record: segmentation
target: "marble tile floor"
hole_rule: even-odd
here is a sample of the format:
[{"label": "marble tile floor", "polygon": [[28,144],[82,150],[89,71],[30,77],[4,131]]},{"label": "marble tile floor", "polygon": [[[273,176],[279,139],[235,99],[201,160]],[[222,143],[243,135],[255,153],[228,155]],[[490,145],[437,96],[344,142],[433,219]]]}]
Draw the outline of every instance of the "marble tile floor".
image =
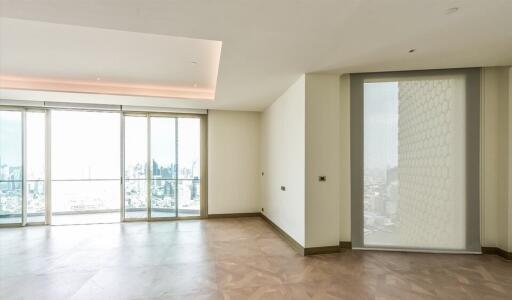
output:
[{"label": "marble tile floor", "polygon": [[272,228],[259,217],[247,218],[198,220],[145,223],[141,222],[113,224],[12,228],[0,228],[0,299],[257,299],[512,299],[512,263],[492,255],[461,255],[358,251],[345,251],[341,253],[306,257],[299,256]]}]

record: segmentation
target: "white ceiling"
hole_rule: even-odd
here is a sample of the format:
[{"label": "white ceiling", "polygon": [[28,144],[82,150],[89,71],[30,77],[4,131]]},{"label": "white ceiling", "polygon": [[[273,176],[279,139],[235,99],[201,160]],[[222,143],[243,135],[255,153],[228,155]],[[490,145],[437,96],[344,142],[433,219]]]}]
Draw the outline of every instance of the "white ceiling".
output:
[{"label": "white ceiling", "polygon": [[[512,1],[508,0],[264,0],[174,0],[109,0],[0,0],[0,16],[6,17],[134,32],[183,37],[206,40],[222,41],[222,47],[215,100],[178,100],[174,99],[44,93],[44,97],[55,100],[73,97],[85,102],[132,103],[167,106],[251,110],[262,110],[281,94],[304,72],[323,72],[336,73],[483,66],[512,65]],[[29,98],[40,97],[39,93],[2,90],[0,97]],[[51,44],[58,43],[60,36],[47,36],[40,42]],[[456,13],[447,14],[447,8],[460,7]],[[104,76],[108,76],[112,70],[102,69]],[[413,54],[407,52],[412,48],[417,49]],[[0,45],[0,54],[4,46]]]},{"label": "white ceiling", "polygon": [[143,91],[148,91],[170,97],[199,98],[214,99],[221,48],[221,42],[206,40],[96,28],[5,18],[0,18],[0,86],[19,86],[21,81],[24,88],[37,84],[42,88],[51,90],[104,92],[110,86],[113,93],[124,93],[128,90],[133,93],[133,86],[142,87],[136,94],[149,95]]}]

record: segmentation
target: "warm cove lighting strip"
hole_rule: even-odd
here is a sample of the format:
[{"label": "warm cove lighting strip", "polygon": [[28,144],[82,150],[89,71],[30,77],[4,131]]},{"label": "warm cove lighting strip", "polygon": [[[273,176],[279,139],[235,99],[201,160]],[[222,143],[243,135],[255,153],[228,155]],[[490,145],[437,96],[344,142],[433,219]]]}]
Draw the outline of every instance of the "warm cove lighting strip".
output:
[{"label": "warm cove lighting strip", "polygon": [[43,91],[66,92],[88,93],[139,96],[174,98],[199,99],[213,100],[215,96],[215,91],[210,89],[192,88],[187,88],[167,86],[117,83],[98,81],[84,81],[62,80],[26,77],[10,76],[0,75],[0,88],[9,89],[38,90]]}]

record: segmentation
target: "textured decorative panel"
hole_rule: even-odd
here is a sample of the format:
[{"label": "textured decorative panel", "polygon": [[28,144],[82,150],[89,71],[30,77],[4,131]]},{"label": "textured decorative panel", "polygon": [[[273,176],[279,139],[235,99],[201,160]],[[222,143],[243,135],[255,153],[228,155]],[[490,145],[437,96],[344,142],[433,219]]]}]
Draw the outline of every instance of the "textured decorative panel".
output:
[{"label": "textured decorative panel", "polygon": [[465,164],[464,83],[462,79],[442,79],[436,80],[404,81],[399,83],[398,156],[399,205],[398,210],[400,228],[399,239],[402,246],[411,247],[447,249],[465,249]]},{"label": "textured decorative panel", "polygon": [[451,250],[462,250],[466,248],[466,216],[465,127],[465,82],[464,77],[447,77],[423,78],[411,80],[383,81],[364,83],[364,246]]}]

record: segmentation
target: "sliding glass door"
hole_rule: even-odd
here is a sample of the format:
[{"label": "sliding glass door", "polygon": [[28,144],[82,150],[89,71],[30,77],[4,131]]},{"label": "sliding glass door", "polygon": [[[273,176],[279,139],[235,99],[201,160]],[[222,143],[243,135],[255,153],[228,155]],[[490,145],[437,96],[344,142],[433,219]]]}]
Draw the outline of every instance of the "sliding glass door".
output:
[{"label": "sliding glass door", "polygon": [[44,224],[46,221],[46,168],[46,111],[28,111],[26,114],[26,187],[25,192],[27,200],[27,218],[26,222],[30,224]]},{"label": "sliding glass door", "polygon": [[148,154],[148,118],[144,115],[140,116],[136,115],[126,115],[124,118],[124,207],[124,219],[146,219],[148,216],[149,199],[148,192],[148,179],[149,175]]},{"label": "sliding glass door", "polygon": [[200,147],[201,139],[200,118],[179,118],[177,121],[178,164],[177,181],[177,188],[178,194],[177,199],[178,205],[178,216],[198,216],[200,212],[201,161],[200,157],[201,151]]},{"label": "sliding glass door", "polygon": [[150,117],[150,135],[151,153],[150,157],[151,161],[151,218],[177,217],[176,207],[177,185],[177,160],[176,125],[177,119],[172,117],[160,117]]},{"label": "sliding glass door", "polygon": [[42,109],[18,107],[0,107],[0,226],[36,224],[82,224],[118,222],[122,220],[159,220],[201,216],[205,209],[201,204],[201,191],[204,187],[201,175],[204,170],[201,163],[205,134],[203,118],[199,116],[158,113],[124,113],[106,110]]},{"label": "sliding glass door", "polygon": [[181,117],[173,115],[149,114],[125,114],[124,119],[124,166],[125,170],[124,193],[125,219],[160,219],[195,216],[200,216],[201,211],[200,196],[201,184],[200,180],[201,164],[201,119],[197,117]]},{"label": "sliding glass door", "polygon": [[117,222],[120,220],[120,113],[109,112],[79,111],[57,110],[51,112],[51,170],[52,178],[51,182],[52,200],[52,224],[71,224]]},{"label": "sliding glass door", "polygon": [[46,219],[45,174],[45,149],[46,145],[45,138],[45,130],[46,122],[45,111],[39,111],[19,109],[14,110],[0,110],[0,224],[44,224]]},{"label": "sliding glass door", "polygon": [[22,111],[14,111],[2,110],[0,113],[0,224],[22,224],[22,205],[23,156],[23,134]]},{"label": "sliding glass door", "polygon": [[[473,91],[478,88],[478,72],[455,72],[440,72],[384,74],[356,75],[354,85],[355,93],[353,103],[362,109],[353,114],[354,118],[362,117],[361,131],[352,133],[356,135],[356,145],[362,145],[362,152],[355,151],[354,160],[362,160],[362,170],[355,165],[355,182],[363,186],[354,186],[355,194],[362,196],[355,205],[354,213],[356,221],[354,232],[357,247],[460,251],[479,251],[478,184],[478,122],[479,94]],[[362,183],[356,180],[361,175]],[[362,138],[357,140],[362,131]]]}]

